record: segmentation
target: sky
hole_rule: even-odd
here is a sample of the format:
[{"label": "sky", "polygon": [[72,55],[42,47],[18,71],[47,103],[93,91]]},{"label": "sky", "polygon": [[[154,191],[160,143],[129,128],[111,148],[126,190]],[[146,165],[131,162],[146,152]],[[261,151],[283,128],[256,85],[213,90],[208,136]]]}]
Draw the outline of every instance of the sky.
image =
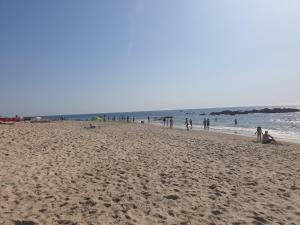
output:
[{"label": "sky", "polygon": [[31,0],[0,0],[0,115],[48,115],[155,110],[214,107],[300,104],[300,1],[296,0],[171,0],[53,0],[49,1]]}]

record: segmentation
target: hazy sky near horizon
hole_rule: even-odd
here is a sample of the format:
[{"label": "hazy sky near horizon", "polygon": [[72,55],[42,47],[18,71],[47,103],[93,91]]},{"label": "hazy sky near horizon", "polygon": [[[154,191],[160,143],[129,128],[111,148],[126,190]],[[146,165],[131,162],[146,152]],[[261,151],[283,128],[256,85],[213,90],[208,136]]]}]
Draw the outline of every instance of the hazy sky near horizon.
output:
[{"label": "hazy sky near horizon", "polygon": [[170,109],[217,107],[224,106],[300,104],[300,1],[296,0],[185,0],[114,0],[110,1],[86,0],[57,0],[45,1],[0,0],[0,115],[41,115]]}]

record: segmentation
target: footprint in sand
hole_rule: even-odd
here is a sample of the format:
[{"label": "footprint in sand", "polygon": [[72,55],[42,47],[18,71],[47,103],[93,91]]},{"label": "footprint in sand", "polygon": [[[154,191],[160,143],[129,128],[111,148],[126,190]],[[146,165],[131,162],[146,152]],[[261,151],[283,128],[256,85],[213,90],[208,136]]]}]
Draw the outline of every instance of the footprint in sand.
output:
[{"label": "footprint in sand", "polygon": [[176,200],[179,199],[179,196],[175,195],[166,195],[168,196],[164,196],[164,198],[172,200]]},{"label": "footprint in sand", "polygon": [[255,219],[252,223],[256,225],[259,225],[266,224],[268,221],[257,213],[256,212],[252,212],[254,213],[254,217],[253,218]]},{"label": "footprint in sand", "polygon": [[14,223],[16,225],[38,225],[38,223],[30,220],[15,220]]},{"label": "footprint in sand", "polygon": [[77,223],[70,220],[58,220],[57,222],[58,224],[67,225],[77,225]]}]

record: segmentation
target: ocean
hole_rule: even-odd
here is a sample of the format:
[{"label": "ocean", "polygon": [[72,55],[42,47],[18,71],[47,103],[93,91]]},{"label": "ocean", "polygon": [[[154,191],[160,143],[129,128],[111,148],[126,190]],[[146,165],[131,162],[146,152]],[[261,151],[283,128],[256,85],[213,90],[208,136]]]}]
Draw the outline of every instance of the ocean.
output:
[{"label": "ocean", "polygon": [[[151,119],[151,123],[159,124],[163,125],[161,121],[156,119],[158,118],[168,116],[173,116],[174,123],[174,127],[185,129],[185,118],[192,119],[193,123],[193,130],[203,130],[203,121],[206,117],[210,119],[210,131],[236,134],[250,136],[255,136],[254,134],[257,126],[261,126],[264,130],[268,130],[269,132],[274,138],[288,141],[300,143],[300,112],[290,113],[278,113],[266,114],[262,113],[237,115],[233,116],[228,115],[210,116],[209,113],[227,110],[245,110],[269,108],[276,108],[268,106],[265,107],[245,107],[223,108],[195,109],[183,109],[175,110],[153,111],[135,112],[113,113],[82,114],[74,115],[62,115],[67,120],[90,120],[93,116],[100,115],[105,115],[111,119],[114,115],[117,118],[121,116],[128,117],[126,116],[135,117],[136,122],[147,121],[148,115]],[[300,105],[295,106],[275,106],[282,108],[287,107],[300,109]],[[54,120],[60,118],[60,116],[48,116],[47,118]],[[238,122],[236,126],[234,122],[236,118]],[[205,115],[200,115],[204,113]]]}]

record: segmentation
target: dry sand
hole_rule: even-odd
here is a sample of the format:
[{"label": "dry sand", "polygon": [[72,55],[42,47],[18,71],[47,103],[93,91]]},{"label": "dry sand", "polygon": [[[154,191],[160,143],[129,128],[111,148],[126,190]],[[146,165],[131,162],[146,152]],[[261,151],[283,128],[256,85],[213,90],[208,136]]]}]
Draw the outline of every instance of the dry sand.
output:
[{"label": "dry sand", "polygon": [[65,225],[82,224],[134,224],[138,225],[151,224],[176,224],[180,225],[211,224],[300,224],[300,145],[285,143],[281,146],[255,144],[255,138],[196,131],[172,130],[147,124],[103,123],[96,124],[97,129],[85,129],[86,123],[80,122],[56,122],[47,124],[30,124],[20,123],[13,126],[0,125],[0,224],[32,225],[37,224],[61,224]]}]

